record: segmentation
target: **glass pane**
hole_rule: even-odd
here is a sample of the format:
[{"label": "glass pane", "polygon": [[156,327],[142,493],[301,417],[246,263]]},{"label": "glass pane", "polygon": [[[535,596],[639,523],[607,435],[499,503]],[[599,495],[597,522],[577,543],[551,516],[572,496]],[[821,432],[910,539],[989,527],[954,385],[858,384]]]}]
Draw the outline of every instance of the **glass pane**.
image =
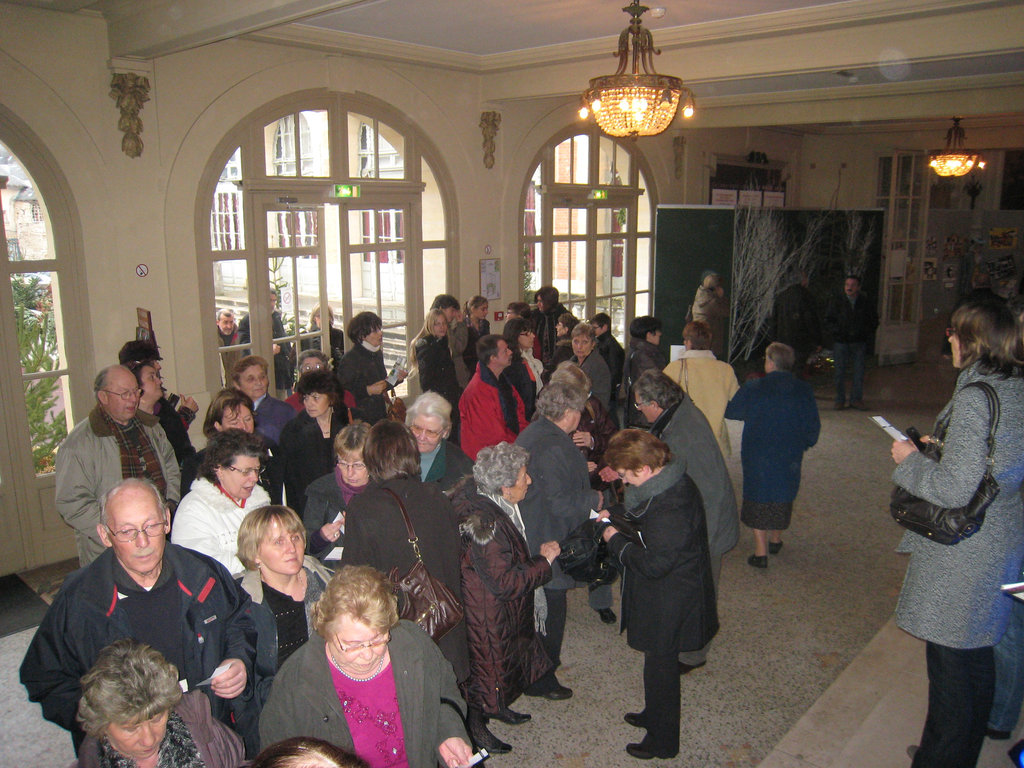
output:
[{"label": "glass pane", "polygon": [[559,289],[561,302],[568,307],[571,303],[585,301],[586,279],[586,264],[585,260],[586,243],[577,241],[556,241],[553,245],[553,273],[552,285]]},{"label": "glass pane", "polygon": [[877,195],[881,198],[887,198],[889,195],[891,182],[892,168],[892,157],[887,156],[879,158],[878,173]]},{"label": "glass pane", "polygon": [[635,296],[635,306],[634,317],[638,317],[648,315],[650,312],[650,297],[648,292],[638,292]]},{"label": "glass pane", "polygon": [[446,237],[446,228],[444,203],[435,176],[426,160],[421,160],[421,174],[425,187],[421,196],[422,219],[422,240],[426,242],[442,240]]},{"label": "glass pane", "polygon": [[[249,342],[249,294],[247,280],[247,261],[239,259],[235,260],[214,262],[213,267],[214,301],[217,336],[222,366],[222,380],[226,382],[230,377],[230,372],[234,365],[245,353],[240,344]],[[241,330],[246,334],[243,339]]]},{"label": "glass pane", "polygon": [[67,436],[69,429],[68,416],[65,406],[68,395],[68,376],[64,375],[24,381],[25,400],[33,458],[34,469],[37,476],[55,471],[55,456],[58,445]]},{"label": "glass pane", "polygon": [[280,248],[316,246],[318,242],[318,218],[316,209],[268,210],[266,214],[267,220],[267,244],[269,248]]},{"label": "glass pane", "polygon": [[349,173],[352,178],[377,178],[376,145],[374,127],[374,122],[371,118],[354,113],[348,113],[348,143]]},{"label": "glass pane", "polygon": [[586,217],[587,213],[586,209],[580,208],[554,208],[553,213],[552,227],[554,235],[577,235],[586,234],[587,230],[586,223]]},{"label": "glass pane", "polygon": [[59,290],[56,271],[55,272],[19,273],[11,276],[15,323],[22,373],[27,374],[58,370],[66,367],[62,339],[63,331],[59,302]]},{"label": "glass pane", "polygon": [[301,176],[324,177],[330,176],[329,131],[329,122],[327,110],[311,110],[300,112],[299,117],[300,128],[299,137],[299,148],[301,160]]},{"label": "glass pane", "polygon": [[524,202],[523,234],[527,237],[537,236],[543,233],[542,223],[543,221],[541,204],[542,198],[540,189],[541,183],[541,166],[538,165],[527,187]]},{"label": "glass pane", "polygon": [[589,184],[589,135],[579,135],[573,138],[573,183],[580,184]]},{"label": "glass pane", "polygon": [[597,244],[597,273],[596,278],[598,294],[604,294],[621,293],[625,291],[626,241],[621,238],[599,240]]},{"label": "glass pane", "polygon": [[602,208],[597,210],[597,225],[596,223],[597,234],[615,234],[628,231],[628,210],[625,208],[614,209],[610,208]]},{"label": "glass pane", "polygon": [[276,343],[296,334],[296,312],[299,302],[297,284],[297,265],[299,261],[311,257],[273,257],[268,259],[268,266],[271,290],[277,295],[273,297],[275,303],[272,319],[272,338]]},{"label": "glass pane", "polygon": [[396,243],[404,240],[404,211],[400,209],[360,209],[348,211],[349,235],[349,244],[354,245],[378,243]]},{"label": "glass pane", "polygon": [[[311,325],[311,315],[314,308],[319,308],[320,296],[319,262],[317,254],[295,257],[296,281],[294,299],[294,313],[298,323],[298,330],[314,331],[319,330]],[[282,296],[282,309],[287,310]]]},{"label": "glass pane", "polygon": [[446,292],[446,268],[447,250],[442,248],[430,249],[424,248],[422,254],[423,296],[422,306],[426,307],[430,306],[435,296]]},{"label": "glass pane", "polygon": [[349,253],[349,280],[351,287],[353,316],[363,311],[371,311],[379,315],[381,310],[378,305],[376,272],[377,266],[375,253],[357,253]]},{"label": "glass pane", "polygon": [[7,241],[8,259],[12,261],[28,261],[54,258],[48,232],[49,223],[44,201],[36,195],[36,185],[17,159],[4,145],[0,143],[0,174],[8,177],[3,204],[4,225]]},{"label": "glass pane", "polygon": [[630,178],[630,165],[631,159],[629,154],[613,140],[605,136],[600,136],[599,143],[598,174],[599,172],[598,185],[624,185],[628,183]]},{"label": "glass pane", "polygon": [[[407,359],[408,345],[406,329],[405,325],[389,326],[385,320],[382,347],[385,365],[389,371],[398,361]],[[404,365],[408,366],[407,360]]]},{"label": "glass pane", "polygon": [[904,154],[899,156],[898,161],[897,195],[902,196],[910,195],[911,183],[913,176],[913,156]]},{"label": "glass pane", "polygon": [[381,299],[381,316],[385,326],[400,322],[404,323],[406,318],[405,297],[405,275],[404,270],[405,252],[401,250],[389,250],[376,253],[380,276],[379,291]]},{"label": "glass pane", "polygon": [[265,126],[264,131],[264,149],[266,172],[267,176],[296,176],[296,152],[295,115],[287,115]]},{"label": "glass pane", "polygon": [[529,243],[524,246],[522,272],[523,276],[523,287],[524,293],[522,300],[532,303],[534,294],[541,286],[541,275],[543,256],[543,245],[539,243]]},{"label": "glass pane", "polygon": [[553,178],[555,183],[572,183],[572,151],[573,145],[571,137],[557,145],[554,149],[554,167]]},{"label": "glass pane", "polygon": [[595,313],[599,313],[603,312],[609,315],[611,319],[610,331],[624,347],[627,347],[626,343],[625,304],[625,298],[622,296],[615,296],[611,297],[599,297],[596,302],[595,309]]},{"label": "glass pane", "polygon": [[647,184],[642,173],[639,178],[640,188],[639,196],[637,199],[637,232],[651,232],[654,227],[654,223],[651,208],[650,196],[646,194]]},{"label": "glass pane", "polygon": [[240,147],[236,149],[224,167],[216,187],[211,208],[211,248],[215,251],[240,250],[245,249],[244,234],[243,199],[241,188],[234,182],[242,180],[242,173],[240,154]]},{"label": "glass pane", "polygon": [[[635,261],[636,277],[636,288],[639,292],[649,290],[650,284],[651,260],[650,256],[651,242],[651,238],[637,238],[637,252]],[[644,314],[637,311],[637,316]]]},{"label": "glass pane", "polygon": [[382,179],[401,179],[405,177],[404,160],[404,136],[385,124],[378,122],[377,127],[379,133],[377,150],[378,154],[378,176]]}]

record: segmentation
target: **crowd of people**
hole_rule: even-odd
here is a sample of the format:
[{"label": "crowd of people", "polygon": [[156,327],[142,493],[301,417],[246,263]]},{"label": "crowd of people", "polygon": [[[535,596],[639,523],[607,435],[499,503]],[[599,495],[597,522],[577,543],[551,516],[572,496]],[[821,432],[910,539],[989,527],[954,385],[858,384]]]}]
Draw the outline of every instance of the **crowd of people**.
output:
[{"label": "crowd of people", "polygon": [[[513,749],[488,729],[490,719],[518,726],[531,716],[511,708],[522,695],[561,701],[574,695],[559,679],[570,588],[588,587],[588,606],[644,656],[644,708],[623,718],[647,734],[625,750],[636,759],[673,758],[680,750],[681,677],[705,665],[718,625],[717,600],[723,556],[738,543],[740,521],[754,531],[749,565],[763,570],[781,550],[799,487],[802,456],[818,439],[820,424],[812,389],[795,374],[805,351],[774,340],[765,351],[764,374],[743,385],[715,351],[721,328],[696,317],[684,328],[685,353],[670,364],[661,351],[662,323],[650,315],[632,320],[627,350],[615,339],[607,313],[579,323],[549,285],[536,292],[536,305],[510,303],[503,334],[490,334],[487,299],[437,296],[409,350],[409,371],[384,365],[382,320],[368,311],[348,322],[349,350],[302,349],[288,402],[270,394],[270,363],[257,355],[238,355],[202,423],[206,446],[197,452],[187,437],[196,402],[164,393],[157,347],[133,341],[95,378],[96,408],[69,435],[57,455],[57,507],[76,532],[82,569],[69,576],[31,643],[20,678],[47,718],[70,730],[81,766],[236,766],[245,757],[267,767],[289,754],[315,754],[328,765],[466,766],[476,748],[500,755]],[[994,654],[1009,612],[1002,603],[957,619],[946,610],[950,595],[964,590],[963,605],[976,605],[994,582],[1019,580],[1024,551],[1019,493],[993,506],[983,531],[955,549],[909,535],[903,547],[913,554],[897,615],[900,625],[928,642],[929,679],[934,693],[916,765],[940,765],[935,756],[952,749],[961,766],[984,734],[996,684]],[[1004,405],[994,462],[1001,484],[1020,486],[1021,335],[1008,310],[983,302],[959,308],[950,333],[954,364],[962,369],[942,462],[929,461],[905,442],[893,445],[896,483],[922,494],[962,504],[984,456],[980,397],[961,388],[973,380],[991,381]],[[435,640],[399,613],[407,607],[395,585],[419,563],[457,599],[465,615]],[[563,541],[587,524],[593,524],[609,561],[624,574],[619,617],[610,585],[579,582],[559,562]],[[731,451],[725,419],[742,421],[743,504],[738,504],[725,461]],[[708,275],[697,293],[705,316],[722,300],[721,283]],[[394,389],[411,373],[422,392],[406,409],[396,407]],[[987,690],[964,691],[977,674],[989,681]],[[232,315],[217,317],[222,340]]]}]

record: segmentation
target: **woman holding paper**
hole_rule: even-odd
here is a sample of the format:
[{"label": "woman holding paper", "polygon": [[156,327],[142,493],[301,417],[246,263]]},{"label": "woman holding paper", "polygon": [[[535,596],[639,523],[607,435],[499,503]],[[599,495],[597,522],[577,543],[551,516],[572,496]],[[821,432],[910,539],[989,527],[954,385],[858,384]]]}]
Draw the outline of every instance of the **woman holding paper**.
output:
[{"label": "woman holding paper", "polygon": [[993,473],[1000,492],[987,510],[983,524],[976,534],[952,546],[942,545],[908,530],[898,550],[911,556],[896,612],[896,623],[908,633],[925,640],[929,687],[928,713],[911,768],[963,768],[976,763],[985,736],[987,719],[992,705],[995,673],[992,649],[1006,630],[1012,599],[1000,593],[1000,584],[1019,580],[1024,550],[1024,518],[1019,490],[1024,472],[1024,381],[1021,377],[1021,339],[1006,305],[985,301],[968,301],[954,312],[949,335],[954,367],[961,369],[953,397],[938,416],[938,423],[949,419],[939,462],[920,453],[911,441],[894,441],[890,452],[897,465],[892,480],[899,486],[928,501],[952,508],[968,504],[985,472],[990,415],[986,394],[969,383],[986,382],[996,390],[1001,415],[996,429]]},{"label": "woman holding paper", "polygon": [[363,459],[363,449],[370,426],[365,422],[357,421],[341,429],[335,437],[334,448],[336,463],[334,470],[311,483],[306,490],[306,504],[302,515],[307,534],[309,553],[323,561],[331,559],[330,554],[344,544],[344,526],[347,507],[354,498],[365,490],[369,482],[369,473]]},{"label": "woman holding paper", "polygon": [[294,511],[284,506],[270,505],[252,510],[242,522],[238,535],[238,556],[247,569],[239,578],[239,583],[252,599],[252,613],[257,632],[256,657],[254,668],[255,691],[258,707],[262,707],[269,694],[274,675],[287,658],[307,641],[312,631],[311,609],[324,592],[331,575],[316,559],[305,555],[305,531],[302,521]]}]

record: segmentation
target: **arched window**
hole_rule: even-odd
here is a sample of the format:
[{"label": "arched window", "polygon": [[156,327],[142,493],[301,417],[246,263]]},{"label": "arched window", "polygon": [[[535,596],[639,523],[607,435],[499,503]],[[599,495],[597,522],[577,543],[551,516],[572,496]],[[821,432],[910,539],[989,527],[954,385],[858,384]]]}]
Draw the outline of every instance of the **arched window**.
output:
[{"label": "arched window", "polygon": [[524,298],[532,300],[532,292],[543,285],[552,285],[559,289],[562,304],[581,320],[603,311],[612,318],[612,332],[624,343],[629,322],[633,317],[649,313],[653,216],[655,206],[640,155],[626,145],[595,131],[585,133],[561,134],[544,147],[525,186],[522,202],[523,219],[521,245]]},{"label": "arched window", "polygon": [[[209,215],[209,233],[201,235],[199,253],[211,352],[218,349],[222,377],[240,355],[251,352],[274,359],[274,387],[282,394],[289,389],[297,352],[310,347],[329,349],[328,323],[315,324],[314,318],[331,316],[340,330],[359,311],[370,310],[382,317],[385,332],[384,351],[388,366],[404,357],[409,339],[421,329],[424,310],[436,294],[446,292],[451,264],[450,189],[438,183],[442,177],[431,143],[412,125],[384,105],[340,94],[309,96],[295,95],[258,111],[239,124],[222,143],[204,177],[200,201]],[[240,333],[234,337],[216,328],[215,319],[226,310],[233,314]]]}]

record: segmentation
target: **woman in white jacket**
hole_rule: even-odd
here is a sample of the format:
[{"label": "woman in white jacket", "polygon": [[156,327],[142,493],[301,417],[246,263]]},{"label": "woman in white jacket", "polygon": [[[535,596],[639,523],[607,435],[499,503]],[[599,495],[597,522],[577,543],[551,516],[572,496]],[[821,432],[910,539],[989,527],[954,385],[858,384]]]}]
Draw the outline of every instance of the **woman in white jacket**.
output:
[{"label": "woman in white jacket", "polygon": [[174,517],[171,538],[173,543],[208,555],[218,560],[234,575],[246,570],[237,555],[237,538],[240,525],[249,510],[270,504],[269,495],[258,483],[267,456],[262,437],[230,428],[212,437],[207,445],[198,478],[193,482],[190,492],[182,499]]}]

